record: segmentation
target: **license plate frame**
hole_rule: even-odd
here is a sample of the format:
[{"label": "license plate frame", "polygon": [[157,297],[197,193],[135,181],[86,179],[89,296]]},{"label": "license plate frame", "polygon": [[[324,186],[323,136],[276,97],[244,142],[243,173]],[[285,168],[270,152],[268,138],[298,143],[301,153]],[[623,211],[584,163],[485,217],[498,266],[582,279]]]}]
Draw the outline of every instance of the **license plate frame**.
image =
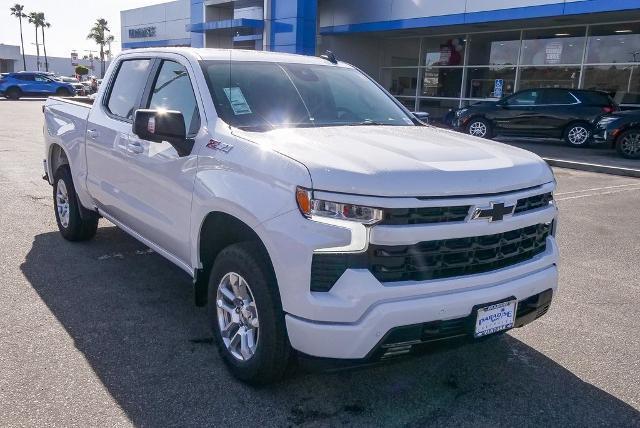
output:
[{"label": "license plate frame", "polygon": [[473,338],[479,338],[487,336],[513,328],[515,324],[518,300],[514,297],[497,302],[479,305],[476,306],[474,311]]}]

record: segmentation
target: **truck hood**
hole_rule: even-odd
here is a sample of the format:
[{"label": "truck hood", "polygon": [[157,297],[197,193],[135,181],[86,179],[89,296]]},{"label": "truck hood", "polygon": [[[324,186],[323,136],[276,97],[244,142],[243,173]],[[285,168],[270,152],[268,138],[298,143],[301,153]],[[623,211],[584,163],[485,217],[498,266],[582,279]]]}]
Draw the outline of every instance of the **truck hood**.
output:
[{"label": "truck hood", "polygon": [[238,136],[248,139],[300,162],[308,168],[314,189],[363,195],[397,197],[474,195],[512,191],[544,184],[554,179],[550,169],[542,159],[533,153],[510,146],[434,127],[408,126],[343,126],[339,127],[297,128],[278,129],[261,133],[237,131]]}]

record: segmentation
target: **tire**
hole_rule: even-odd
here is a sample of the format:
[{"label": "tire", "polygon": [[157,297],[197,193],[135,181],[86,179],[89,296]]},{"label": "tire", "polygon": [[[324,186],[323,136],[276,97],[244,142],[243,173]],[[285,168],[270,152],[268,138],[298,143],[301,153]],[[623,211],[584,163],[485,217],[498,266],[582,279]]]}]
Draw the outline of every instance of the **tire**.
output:
[{"label": "tire", "polygon": [[619,154],[623,157],[629,159],[640,159],[640,128],[634,128],[625,131],[618,136],[616,144],[616,149]]},{"label": "tire", "polygon": [[[282,378],[287,368],[291,351],[276,279],[264,249],[256,242],[243,242],[231,245],[222,250],[215,260],[209,279],[209,299],[208,310],[209,320],[220,355],[231,372],[235,377],[246,383],[257,385],[275,382]],[[238,291],[233,287],[233,283],[241,285]],[[242,346],[242,336],[245,336],[245,347]]]},{"label": "tire", "polygon": [[19,100],[22,95],[22,91],[18,88],[14,87],[8,89],[5,93],[6,98],[13,100]]},{"label": "tire", "polygon": [[60,88],[56,90],[56,96],[65,97],[71,96],[71,92],[67,89],[63,88]]},{"label": "tire", "polygon": [[70,170],[68,165],[63,165],[55,172],[53,190],[54,208],[57,224],[60,232],[65,239],[71,241],[83,241],[91,239],[95,236],[97,229],[99,217],[96,213],[81,206],[77,197]]},{"label": "tire", "polygon": [[589,125],[585,123],[575,123],[569,125],[565,130],[564,135],[564,139],[567,144],[572,147],[585,147],[590,144],[591,136],[592,131]]},{"label": "tire", "polygon": [[474,136],[481,138],[491,139],[493,135],[492,132],[493,132],[492,127],[489,121],[480,117],[472,118],[467,126],[467,134]]}]

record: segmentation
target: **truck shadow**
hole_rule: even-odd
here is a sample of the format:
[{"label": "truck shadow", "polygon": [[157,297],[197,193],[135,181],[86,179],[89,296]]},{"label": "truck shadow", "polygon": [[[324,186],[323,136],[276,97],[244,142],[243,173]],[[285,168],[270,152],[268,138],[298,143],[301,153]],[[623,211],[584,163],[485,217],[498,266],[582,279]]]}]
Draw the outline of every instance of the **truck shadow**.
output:
[{"label": "truck shadow", "polygon": [[64,327],[102,382],[133,423],[138,426],[198,425],[279,426],[391,425],[395,426],[454,425],[582,425],[637,426],[640,421],[640,412],[617,398],[583,381],[562,366],[509,335],[470,346],[457,347],[383,366],[332,373],[296,373],[278,385],[258,389],[245,386],[231,378],[215,351],[206,323],[205,310],[194,307],[191,282],[187,275],[116,228],[102,226],[95,240],[88,243],[72,244],[62,240],[57,231],[36,236],[21,269],[35,290]]}]

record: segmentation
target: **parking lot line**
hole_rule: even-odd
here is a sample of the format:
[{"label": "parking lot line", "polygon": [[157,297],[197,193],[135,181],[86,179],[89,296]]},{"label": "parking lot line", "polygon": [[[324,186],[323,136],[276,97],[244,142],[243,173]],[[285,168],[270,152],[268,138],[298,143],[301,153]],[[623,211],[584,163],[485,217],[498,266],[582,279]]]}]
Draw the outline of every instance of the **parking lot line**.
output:
[{"label": "parking lot line", "polygon": [[592,188],[574,191],[566,192],[560,192],[554,194],[557,196],[566,195],[570,194],[590,192],[595,191],[604,190],[627,187],[640,186],[640,182],[635,182],[637,183],[632,183],[620,185]]}]

